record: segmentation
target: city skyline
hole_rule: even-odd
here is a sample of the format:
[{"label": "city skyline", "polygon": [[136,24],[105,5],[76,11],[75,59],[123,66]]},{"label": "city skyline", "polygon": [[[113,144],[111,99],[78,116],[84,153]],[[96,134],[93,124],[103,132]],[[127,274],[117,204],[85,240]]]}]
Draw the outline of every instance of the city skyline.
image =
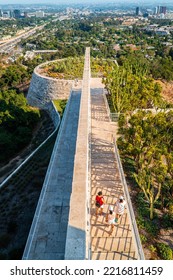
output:
[{"label": "city skyline", "polygon": [[[36,4],[54,4],[52,5],[59,4],[100,4],[105,4],[105,0],[93,0],[95,1],[89,0],[82,0],[84,1],[76,0],[50,0],[52,1],[44,0],[21,0],[1,0],[0,3],[0,5],[10,5],[15,4],[13,5],[24,4],[28,5],[27,4],[31,5]],[[143,1],[135,0],[106,0],[106,3],[115,4],[134,4],[140,6],[149,4],[156,5],[167,5],[172,4],[172,2],[171,0],[167,0],[166,2],[162,0],[153,0],[152,3],[148,0],[141,0]]]}]

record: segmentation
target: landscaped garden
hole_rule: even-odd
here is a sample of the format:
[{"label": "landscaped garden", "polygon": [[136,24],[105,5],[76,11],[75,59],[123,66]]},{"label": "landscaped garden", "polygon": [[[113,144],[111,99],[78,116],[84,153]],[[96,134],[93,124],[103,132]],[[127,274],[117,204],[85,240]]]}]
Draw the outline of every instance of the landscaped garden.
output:
[{"label": "landscaped garden", "polygon": [[[82,79],[83,74],[84,62],[84,57],[83,56],[79,57],[70,57],[45,64],[39,68],[42,74],[53,78],[62,79],[72,80],[77,79]],[[92,58],[91,56],[91,76],[94,77],[103,77],[106,70],[107,68],[108,72],[115,64],[115,61],[110,59]]]}]

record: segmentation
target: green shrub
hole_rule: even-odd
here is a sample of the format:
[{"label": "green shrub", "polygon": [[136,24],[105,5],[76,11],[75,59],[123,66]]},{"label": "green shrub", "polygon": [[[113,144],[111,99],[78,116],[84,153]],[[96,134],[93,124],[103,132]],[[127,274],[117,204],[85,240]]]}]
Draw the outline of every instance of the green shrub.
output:
[{"label": "green shrub", "polygon": [[145,235],[141,234],[140,233],[140,238],[142,243],[146,243],[147,241],[147,237]]},{"label": "green shrub", "polygon": [[170,215],[169,213],[165,213],[167,214],[163,215],[162,220],[162,227],[165,228],[170,228],[171,227],[172,229],[173,219],[173,215]]},{"label": "green shrub", "polygon": [[124,114],[120,114],[118,121],[118,124],[121,129],[126,123],[126,119]]},{"label": "green shrub", "polygon": [[154,237],[155,236],[158,234],[159,229],[157,225],[157,223],[156,225],[152,219],[152,221],[150,220],[146,220],[145,223],[145,228],[148,233]]},{"label": "green shrub", "polygon": [[172,254],[172,249],[167,245],[163,243],[159,243],[157,246],[159,254],[161,258],[161,259],[168,260],[172,260],[173,255]]},{"label": "green shrub", "polygon": [[173,203],[170,203],[168,208],[170,216],[171,215],[173,215]]},{"label": "green shrub", "polygon": [[140,215],[139,214],[136,220],[137,224],[139,228],[140,229],[144,229],[145,227],[145,222],[142,216]]},{"label": "green shrub", "polygon": [[157,251],[157,248],[151,244],[148,248],[149,248],[149,250],[153,253]]}]

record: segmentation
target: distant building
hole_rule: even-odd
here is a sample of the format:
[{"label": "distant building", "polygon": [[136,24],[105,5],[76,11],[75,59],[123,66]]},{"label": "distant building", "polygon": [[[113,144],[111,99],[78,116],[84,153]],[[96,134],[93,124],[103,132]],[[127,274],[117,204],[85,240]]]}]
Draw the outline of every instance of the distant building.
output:
[{"label": "distant building", "polygon": [[161,28],[159,28],[155,30],[155,33],[160,36],[165,36],[170,35],[170,32],[168,30]]},{"label": "distant building", "polygon": [[24,18],[27,18],[28,17],[28,13],[26,12],[24,12]]},{"label": "distant building", "polygon": [[149,15],[148,11],[147,13],[146,11],[143,15],[144,18],[147,18]]},{"label": "distant building", "polygon": [[154,15],[157,15],[158,13],[158,7],[155,7],[154,10]]},{"label": "distant building", "polygon": [[165,14],[166,14],[166,6],[160,6],[160,13]]},{"label": "distant building", "polygon": [[20,10],[16,9],[13,11],[14,18],[21,18],[21,14]]},{"label": "distant building", "polygon": [[115,44],[113,47],[113,48],[115,51],[119,51],[121,48],[119,44]]},{"label": "distant building", "polygon": [[10,18],[10,11],[3,11],[2,16],[4,18]]},{"label": "distant building", "polygon": [[36,17],[44,17],[44,11],[36,11]]},{"label": "distant building", "polygon": [[160,14],[160,6],[157,6],[157,14]]},{"label": "distant building", "polygon": [[136,15],[138,16],[140,13],[140,8],[138,7],[136,7]]},{"label": "distant building", "polygon": [[164,14],[165,15],[166,14],[166,10],[167,10],[166,6],[159,6],[155,7],[155,9],[154,14],[157,15]]},{"label": "distant building", "polygon": [[0,8],[0,17],[2,17],[2,10]]},{"label": "distant building", "polygon": [[125,48],[128,48],[134,51],[139,49],[137,47],[137,46],[133,44],[127,44],[126,43]]}]

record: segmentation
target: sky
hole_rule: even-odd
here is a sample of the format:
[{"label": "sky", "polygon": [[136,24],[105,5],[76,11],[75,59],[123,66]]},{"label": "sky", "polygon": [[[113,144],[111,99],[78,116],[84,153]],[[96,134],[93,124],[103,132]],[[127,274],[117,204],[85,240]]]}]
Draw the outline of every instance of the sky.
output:
[{"label": "sky", "polygon": [[149,3],[152,4],[161,5],[165,5],[169,3],[171,4],[173,1],[171,0],[0,0],[0,5],[3,4],[40,4],[44,3],[51,4],[59,4],[57,3],[64,4],[70,4],[75,3],[79,4],[86,3],[114,3],[112,2],[119,3],[136,3],[141,6],[141,5]]}]

